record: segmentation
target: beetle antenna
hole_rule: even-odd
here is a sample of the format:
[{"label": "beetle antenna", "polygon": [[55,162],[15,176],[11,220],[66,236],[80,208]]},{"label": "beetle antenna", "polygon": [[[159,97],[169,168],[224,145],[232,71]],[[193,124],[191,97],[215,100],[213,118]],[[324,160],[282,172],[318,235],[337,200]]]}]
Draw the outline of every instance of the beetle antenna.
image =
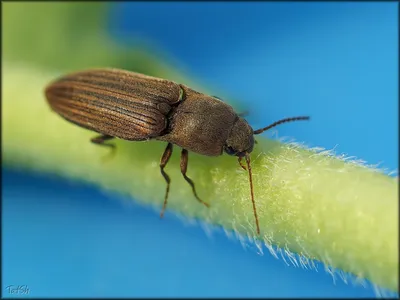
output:
[{"label": "beetle antenna", "polygon": [[260,234],[260,230],[259,225],[257,213],[255,204],[253,188],[252,173],[250,157],[249,153],[246,153],[246,157],[247,167],[249,175],[250,189],[251,194],[251,198],[253,206],[254,215],[256,223],[257,232],[258,236]]},{"label": "beetle antenna", "polygon": [[311,118],[308,116],[301,116],[297,117],[294,117],[282,119],[273,123],[270,125],[266,127],[253,131],[253,135],[254,133],[256,135],[261,133],[274,127],[283,123],[295,121],[305,120],[309,120]]}]

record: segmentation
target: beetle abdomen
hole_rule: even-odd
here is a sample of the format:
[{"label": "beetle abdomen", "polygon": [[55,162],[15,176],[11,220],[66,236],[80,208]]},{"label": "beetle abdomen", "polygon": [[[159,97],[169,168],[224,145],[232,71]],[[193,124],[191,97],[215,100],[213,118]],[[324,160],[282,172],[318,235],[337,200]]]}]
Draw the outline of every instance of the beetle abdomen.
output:
[{"label": "beetle abdomen", "polygon": [[131,72],[109,69],[101,69],[72,74],[61,78],[48,86],[45,93],[49,104],[53,110],[66,119],[82,127],[104,134],[128,140],[143,140],[158,136],[167,128],[167,120],[166,116],[171,109],[171,106],[180,101],[180,86],[170,81],[155,78]]}]

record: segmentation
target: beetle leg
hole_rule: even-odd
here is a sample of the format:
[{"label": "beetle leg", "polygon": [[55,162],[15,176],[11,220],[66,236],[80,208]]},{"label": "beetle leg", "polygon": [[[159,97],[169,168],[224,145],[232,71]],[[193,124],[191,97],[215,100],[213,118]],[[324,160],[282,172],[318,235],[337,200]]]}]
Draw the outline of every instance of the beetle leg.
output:
[{"label": "beetle leg", "polygon": [[170,178],[166,173],[164,170],[164,169],[170,158],[172,154],[173,149],[173,145],[170,143],[169,142],[162,156],[160,163],[160,167],[161,173],[165,179],[167,183],[167,186],[165,195],[164,202],[162,210],[160,214],[161,219],[162,218],[164,214],[166,208],[168,195],[169,194],[170,184]]},{"label": "beetle leg", "polygon": [[91,139],[91,142],[98,145],[103,146],[110,147],[111,149],[111,153],[110,151],[109,155],[103,157],[102,160],[105,161],[115,156],[116,147],[115,144],[109,144],[103,143],[106,141],[114,138],[113,136],[105,135],[101,135]]},{"label": "beetle leg", "polygon": [[186,149],[182,149],[181,156],[181,163],[180,161],[181,172],[186,181],[189,183],[192,188],[193,193],[197,200],[206,206],[209,207],[209,204],[203,201],[198,197],[196,192],[194,183],[193,182],[186,174],[188,163],[188,152]]},{"label": "beetle leg", "polygon": [[242,162],[243,157],[238,157],[238,161],[240,165],[243,169],[247,171],[247,168],[246,167]]}]

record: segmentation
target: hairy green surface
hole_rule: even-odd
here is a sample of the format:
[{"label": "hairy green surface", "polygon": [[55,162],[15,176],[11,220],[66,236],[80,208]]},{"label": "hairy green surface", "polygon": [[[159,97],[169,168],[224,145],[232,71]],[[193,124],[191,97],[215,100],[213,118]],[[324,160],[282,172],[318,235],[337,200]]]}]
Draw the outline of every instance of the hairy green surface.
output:
[{"label": "hairy green surface", "polygon": [[[299,146],[261,138],[252,156],[253,176],[256,201],[261,231],[261,239],[268,245],[273,245],[349,272],[360,278],[365,278],[380,286],[397,291],[398,272],[398,213],[397,190],[398,180],[368,168],[336,158],[326,153],[306,149]],[[130,196],[146,204],[161,207],[165,190],[165,182],[160,173],[158,163],[165,146],[163,142],[129,142],[118,140],[116,156],[108,161],[101,161],[110,151],[88,142],[96,134],[68,123],[49,109],[43,95],[43,87],[58,74],[35,68],[10,63],[3,66],[3,163],[9,166],[54,174],[69,178],[94,184],[101,188]],[[200,196],[211,203],[211,208],[207,209],[195,200],[189,186],[181,176],[179,166],[179,153],[174,153],[166,169],[172,180],[168,210],[234,231],[240,234],[256,238],[254,221],[247,173],[239,167],[235,158],[224,156],[213,158],[190,154],[188,174],[195,182]]]}]

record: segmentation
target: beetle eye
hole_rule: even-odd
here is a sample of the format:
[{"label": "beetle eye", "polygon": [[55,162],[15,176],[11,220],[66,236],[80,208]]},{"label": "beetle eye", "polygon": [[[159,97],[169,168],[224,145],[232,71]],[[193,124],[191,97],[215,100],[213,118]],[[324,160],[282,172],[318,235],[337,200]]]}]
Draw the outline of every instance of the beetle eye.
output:
[{"label": "beetle eye", "polygon": [[224,148],[225,152],[229,155],[235,155],[236,153],[235,149],[233,149],[233,148],[229,146],[225,146]]}]

